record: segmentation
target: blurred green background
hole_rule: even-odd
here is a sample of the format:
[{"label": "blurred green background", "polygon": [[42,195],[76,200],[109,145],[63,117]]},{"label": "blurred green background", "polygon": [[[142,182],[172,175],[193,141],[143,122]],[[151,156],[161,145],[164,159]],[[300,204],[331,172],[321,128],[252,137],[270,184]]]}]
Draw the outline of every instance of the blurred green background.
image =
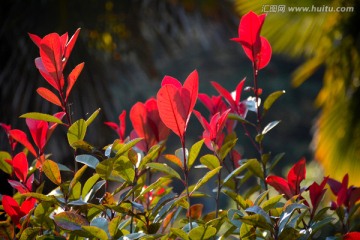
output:
[{"label": "blurred green background", "polygon": [[[71,98],[74,119],[84,118],[100,107],[103,112],[87,134],[86,140],[99,148],[111,142],[117,137],[104,125],[103,121],[115,121],[122,110],[129,110],[136,101],[144,101],[157,93],[164,75],[169,75],[183,81],[190,72],[197,68],[200,78],[200,92],[216,94],[209,81],[216,81],[231,91],[243,77],[247,77],[247,84],[252,84],[251,65],[240,46],[228,39],[237,36],[237,29],[241,15],[251,10],[259,14],[266,10],[268,14],[261,34],[269,39],[274,51],[272,61],[260,74],[260,85],[264,90],[263,96],[277,90],[285,90],[286,94],[275,105],[265,121],[282,120],[281,124],[271,131],[265,142],[265,149],[275,154],[285,152],[285,157],[276,169],[278,173],[304,156],[310,161],[318,159],[331,176],[341,179],[345,172],[349,172],[351,182],[356,183],[360,166],[359,81],[359,21],[359,2],[353,0],[313,1],[257,0],[223,0],[138,0],[132,1],[29,0],[5,0],[0,3],[0,95],[0,122],[11,124],[13,128],[26,129],[24,120],[16,118],[24,113],[32,111],[54,113],[59,110],[47,103],[36,94],[36,89],[47,84],[42,78],[35,67],[34,60],[39,54],[37,48],[28,37],[28,32],[41,36],[53,32],[73,34],[78,27],[82,28],[79,38],[68,63],[68,71],[78,63],[85,61],[85,68],[73,90]],[[65,144],[67,135],[59,128],[47,147],[47,152],[54,154],[54,160],[65,163],[72,161]],[[353,12],[290,12],[286,7],[285,12],[269,10],[268,6],[305,6],[354,6]],[[244,136],[242,129],[238,127],[237,132],[240,139],[237,147],[246,159],[256,155],[250,143]],[[196,119],[192,118],[189,145],[201,136],[201,128]],[[8,150],[5,132],[0,132],[0,150]],[[170,140],[169,152],[181,146],[173,135]],[[195,108],[206,113],[202,105],[198,103]],[[127,133],[133,128],[128,120]]]}]

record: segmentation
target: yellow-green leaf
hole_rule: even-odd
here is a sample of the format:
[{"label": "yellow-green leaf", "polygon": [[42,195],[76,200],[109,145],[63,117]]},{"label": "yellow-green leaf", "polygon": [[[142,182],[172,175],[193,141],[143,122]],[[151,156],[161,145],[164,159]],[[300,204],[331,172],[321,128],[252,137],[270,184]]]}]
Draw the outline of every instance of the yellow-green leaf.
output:
[{"label": "yellow-green leaf", "polygon": [[44,173],[48,178],[48,179],[54,183],[54,184],[59,185],[61,184],[61,176],[59,168],[56,162],[55,162],[51,160],[47,160],[43,163],[42,168],[42,169]]},{"label": "yellow-green leaf", "polygon": [[94,120],[98,115],[101,109],[102,108],[99,108],[93,113],[92,114],[85,122],[88,127]]},{"label": "yellow-green leaf", "polygon": [[200,158],[200,162],[204,165],[211,170],[212,170],[220,166],[219,160],[216,156],[211,154],[206,154],[208,155],[205,155]]},{"label": "yellow-green leaf", "polygon": [[51,122],[60,124],[64,124],[63,123],[61,120],[54,116],[47,114],[36,112],[29,112],[31,113],[26,113],[20,116],[20,118],[26,118],[38,120],[42,120],[47,122]]},{"label": "yellow-green leaf", "polygon": [[221,170],[222,166],[220,166],[206,173],[205,176],[200,179],[195,186],[191,192],[190,195],[198,189],[203,185],[206,183],[215,175]]},{"label": "yellow-green leaf", "polygon": [[180,179],[181,179],[180,175],[173,169],[169,166],[165,164],[159,163],[148,163],[147,166],[158,171],[162,172],[172,177],[174,177]]},{"label": "yellow-green leaf", "polygon": [[95,237],[95,238],[103,240],[102,239],[106,240],[104,239],[109,239],[109,238],[106,232],[100,228],[96,226],[82,226],[82,229],[86,231],[88,233]]},{"label": "yellow-green leaf", "polygon": [[188,169],[190,169],[194,163],[196,159],[199,154],[204,142],[204,139],[202,139],[191,146],[188,159]]},{"label": "yellow-green leaf", "polygon": [[77,148],[73,146],[74,145],[72,144],[85,139],[84,138],[86,133],[87,127],[85,120],[81,119],[78,120],[69,127],[67,134],[68,141],[70,145],[71,146],[75,149]]},{"label": "yellow-green leaf", "polygon": [[1,170],[10,175],[12,174],[12,168],[10,164],[5,161],[5,160],[9,159],[9,160],[11,159],[11,155],[7,152],[3,151],[0,151],[0,170]]},{"label": "yellow-green leaf", "polygon": [[277,91],[272,93],[265,99],[263,107],[264,111],[264,114],[269,110],[276,100],[284,94],[285,94],[285,91],[283,90],[281,91]]}]

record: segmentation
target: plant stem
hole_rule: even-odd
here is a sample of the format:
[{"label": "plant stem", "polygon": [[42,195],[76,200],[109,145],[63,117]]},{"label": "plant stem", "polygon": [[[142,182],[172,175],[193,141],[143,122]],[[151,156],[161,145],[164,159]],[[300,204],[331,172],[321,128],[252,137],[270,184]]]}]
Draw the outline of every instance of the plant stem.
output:
[{"label": "plant stem", "polygon": [[[217,177],[218,177],[217,196],[216,194],[216,207],[215,218],[219,217],[218,216],[220,205],[220,198],[221,186],[222,188],[221,183],[221,168],[220,170]],[[219,161],[221,166],[223,165],[219,158],[218,159]]]},{"label": "plant stem", "polygon": [[185,147],[185,136],[184,136],[181,142],[183,151],[183,155],[184,171],[184,183],[186,191],[187,198],[188,204],[189,202],[188,217],[190,227],[190,231],[192,229],[191,214],[191,208],[190,197],[189,190],[188,186],[189,186],[188,182],[189,178],[189,170],[187,164],[186,154]]}]

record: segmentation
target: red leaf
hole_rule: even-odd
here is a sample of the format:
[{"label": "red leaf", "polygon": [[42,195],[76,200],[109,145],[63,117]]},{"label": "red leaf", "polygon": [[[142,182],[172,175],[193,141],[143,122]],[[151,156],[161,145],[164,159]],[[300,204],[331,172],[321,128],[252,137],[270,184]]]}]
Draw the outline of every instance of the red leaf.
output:
[{"label": "red leaf", "polygon": [[[196,69],[188,76],[185,82],[183,87],[179,87],[174,79],[167,77],[163,80],[167,83],[162,85],[161,89],[157,92],[157,101],[159,112],[160,117],[164,124],[180,137],[181,141],[184,142],[184,134],[192,111],[196,102],[198,93],[198,75]],[[169,79],[173,79],[170,82]]]},{"label": "red leaf", "polygon": [[36,145],[41,151],[42,152],[44,148],[47,141],[48,124],[46,121],[40,120],[31,119],[27,118],[26,121],[26,123],[30,131],[32,137]]},{"label": "red leaf", "polygon": [[305,158],[303,158],[295,164],[290,170],[288,173],[287,180],[288,180],[288,184],[293,195],[296,195],[300,193],[300,183],[305,179],[306,173],[306,162]]},{"label": "red leaf", "polygon": [[276,189],[280,194],[284,194],[287,199],[290,199],[293,195],[288,184],[286,180],[280,177],[276,176],[268,176],[266,179],[267,184],[268,184]]},{"label": "red leaf", "polygon": [[34,34],[28,33],[29,36],[32,41],[39,47],[40,47],[41,38],[38,36]]},{"label": "red leaf", "polygon": [[32,191],[32,185],[34,181],[34,174],[31,174],[28,178],[26,182],[26,188],[30,191]]},{"label": "red leaf", "polygon": [[23,214],[23,216],[29,213],[31,209],[33,209],[35,205],[36,201],[36,199],[34,198],[29,198],[25,200],[21,205],[20,209]]},{"label": "red leaf", "polygon": [[27,137],[25,133],[23,131],[15,129],[13,129],[9,131],[10,136],[16,141],[23,145],[26,149],[27,148],[36,158],[37,154],[31,143],[29,142]]},{"label": "red leaf", "polygon": [[310,185],[308,189],[313,209],[312,212],[314,213],[316,210],[324,195],[326,191],[324,188],[327,182],[328,178],[329,177],[325,177],[319,186],[315,181],[312,185]]},{"label": "red leaf", "polygon": [[356,188],[352,189],[350,194],[349,201],[349,207],[352,208],[356,203],[357,202],[360,200],[360,188]]},{"label": "red leaf", "polygon": [[79,27],[75,32],[71,38],[67,43],[65,47],[64,54],[64,56],[65,60],[63,64],[63,68],[64,68],[66,64],[68,59],[69,59],[71,53],[76,42],[81,29]]},{"label": "red leaf", "polygon": [[190,208],[187,212],[186,216],[191,218],[192,219],[200,219],[202,214],[203,208],[203,204],[195,204],[190,207]]},{"label": "red leaf", "polygon": [[129,117],[132,123],[134,129],[139,137],[144,138],[144,140],[146,144],[146,149],[148,149],[152,146],[156,144],[156,132],[154,132],[149,123],[149,118],[145,104],[141,103],[142,102],[138,102],[131,108]]},{"label": "red leaf", "polygon": [[53,92],[46,88],[42,87],[41,87],[37,89],[37,93],[46,100],[56,105],[61,107],[62,105],[60,100],[59,99]]},{"label": "red leaf", "polygon": [[236,93],[235,102],[238,103],[240,102],[241,96],[241,95],[246,78],[245,80],[245,78],[237,85],[236,89]]},{"label": "red leaf", "polygon": [[[340,206],[344,204],[348,204],[348,174],[346,174],[343,179],[340,190],[337,195],[337,205]],[[350,206],[346,206],[348,207]]]},{"label": "red leaf", "polygon": [[360,232],[350,232],[346,234],[345,234],[343,238],[343,240],[356,240],[360,239]]},{"label": "red leaf", "polygon": [[112,122],[104,122],[104,124],[110,127],[114,130],[117,131],[119,127],[116,123]]},{"label": "red leaf", "polygon": [[227,102],[228,102],[232,109],[236,111],[237,105],[235,101],[229,92],[219,84],[216,82],[212,81],[211,83],[213,86],[218,92],[222,97],[224,97]]},{"label": "red leaf", "polygon": [[45,67],[41,58],[39,57],[35,59],[35,64],[37,68],[40,72],[41,74],[47,82],[57,90],[60,92],[61,91],[60,84],[60,82],[59,84],[55,75],[55,77],[49,73]]},{"label": "red leaf", "polygon": [[148,116],[150,125],[153,130],[156,134],[156,139],[158,142],[164,140],[168,137],[170,133],[170,129],[165,126],[160,117],[156,99],[154,98],[150,98],[145,102],[145,106],[147,111]]},{"label": "red leaf", "polygon": [[199,99],[209,111],[210,112],[210,116],[212,116],[218,112],[223,112],[227,108],[225,104],[222,99],[222,96],[212,96],[211,98],[206,94],[202,94],[200,93],[198,97]]},{"label": "red leaf", "polygon": [[166,85],[167,84],[169,84],[175,86],[177,88],[181,88],[182,86],[182,84],[176,79],[170,76],[168,76],[166,75],[163,79],[161,85],[162,87]]},{"label": "red leaf", "polygon": [[63,48],[60,37],[57,33],[51,33],[47,35],[41,40],[40,47],[40,56],[42,60],[44,66],[51,76],[55,77],[56,80],[60,81],[63,68],[63,63],[62,61],[64,48]]},{"label": "red leaf", "polygon": [[334,194],[335,195],[337,196],[342,187],[342,184],[336,180],[331,178],[329,178],[327,182],[329,184],[330,188]]},{"label": "red leaf", "polygon": [[72,70],[68,77],[68,83],[66,92],[66,96],[65,99],[67,100],[72,88],[73,88],[74,85],[80,74],[83,69],[84,65],[84,63],[80,63]]},{"label": "red leaf", "polygon": [[15,174],[18,178],[20,180],[24,183],[25,183],[27,177],[28,171],[28,162],[26,156],[23,152],[20,152],[13,158],[11,162],[14,169]]},{"label": "red leaf", "polygon": [[2,203],[4,210],[10,217],[15,224],[18,225],[21,217],[21,212],[20,208],[18,204],[12,197],[5,195],[3,195],[2,198]]},{"label": "red leaf", "polygon": [[126,124],[126,112],[124,109],[121,114],[119,116],[119,126],[118,133],[120,137],[121,140],[125,140],[125,136]]},{"label": "red leaf", "polygon": [[9,184],[20,193],[22,194],[25,193],[29,192],[28,188],[23,184],[20,182],[13,180],[8,180]]}]

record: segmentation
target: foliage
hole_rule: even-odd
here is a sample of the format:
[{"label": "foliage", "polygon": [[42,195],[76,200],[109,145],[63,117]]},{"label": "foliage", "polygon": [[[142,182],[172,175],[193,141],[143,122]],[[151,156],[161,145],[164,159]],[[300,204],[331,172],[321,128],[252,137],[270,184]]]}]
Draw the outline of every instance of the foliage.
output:
[{"label": "foliage", "polygon": [[[0,223],[0,236],[4,239],[208,239],[320,239],[326,237],[333,239],[356,239],[359,234],[357,226],[360,188],[348,185],[348,175],[340,182],[327,176],[320,184],[315,182],[306,187],[301,185],[306,178],[306,160],[302,159],[291,168],[286,180],[278,176],[269,175],[272,169],[282,158],[283,153],[273,156],[263,148],[263,143],[270,131],[281,122],[276,120],[264,125],[265,115],[284,92],[280,90],[268,95],[260,107],[262,90],[259,86],[259,71],[269,63],[271,56],[271,47],[268,41],[259,34],[266,17],[251,12],[242,17],[239,27],[239,37],[234,39],[241,44],[253,66],[253,86],[244,88],[245,80],[240,82],[232,94],[216,82],[211,83],[220,95],[211,97],[205,94],[199,94],[199,77],[196,70],[190,73],[183,85],[173,77],[165,76],[156,97],[142,103],[138,102],[130,109],[130,119],[134,129],[126,137],[126,111],[119,114],[119,123],[105,122],[108,126],[115,130],[119,138],[102,148],[97,148],[85,140],[87,131],[100,112],[99,108],[88,118],[74,121],[68,107],[70,93],[84,65],[79,63],[69,74],[66,83],[63,72],[80,30],[68,41],[68,34],[60,35],[53,33],[42,38],[30,33],[31,38],[40,50],[40,57],[34,61],[41,74],[54,90],[40,86],[37,92],[46,100],[59,107],[61,111],[53,115],[42,113],[26,113],[20,117],[26,118],[33,144],[29,140],[26,133],[5,124],[1,124],[9,139],[10,152],[1,152],[0,169],[9,175],[8,182],[14,189],[14,196],[2,195],[2,210],[7,220]],[[45,153],[47,143],[58,124],[67,129],[68,150],[74,153],[74,171],[51,159],[56,157]],[[236,132],[245,133],[259,154],[250,159],[245,159],[234,149],[237,144]],[[190,116],[194,113],[204,128],[202,139],[191,146],[185,146]],[[165,153],[170,130],[178,136],[181,147],[173,154]],[[209,212],[203,212],[204,204],[192,204],[193,198],[212,198],[216,207]],[[194,108],[198,98],[210,111],[210,121]],[[194,184],[190,184],[189,177],[198,168],[204,168],[207,172]],[[327,183],[337,199],[328,206],[324,197]],[[215,197],[201,191],[205,185],[214,185]],[[184,190],[178,194],[172,187],[172,180],[183,184]],[[223,211],[220,207],[220,197],[228,197],[229,207]],[[244,89],[250,92],[250,97],[241,101]],[[204,142],[210,152],[202,155]],[[330,222],[336,226],[331,230],[325,228]],[[55,188],[46,193],[45,184]],[[25,149],[17,153],[18,142]],[[249,114],[254,114],[255,120],[250,120]],[[270,191],[269,186],[280,192]],[[28,167],[28,160],[32,160],[32,165]]]},{"label": "foliage", "polygon": [[[259,1],[236,0],[236,10],[242,14],[250,10],[257,11],[267,11],[269,6],[285,6],[285,11],[276,13],[269,11],[267,19],[268,23],[264,28],[264,32],[273,44],[274,51],[292,57],[305,57],[305,62],[294,71],[292,82],[294,86],[298,86],[311,77],[316,81],[319,73],[323,73],[323,84],[316,100],[316,105],[322,109],[316,124],[316,130],[314,137],[315,158],[322,164],[326,173],[339,180],[347,173],[351,174],[350,181],[353,185],[360,181],[358,173],[360,169],[358,149],[360,144],[360,129],[359,120],[360,116],[357,110],[360,96],[358,80],[360,76],[360,64],[359,31],[354,23],[358,21],[360,16],[359,7],[359,1],[353,0],[348,1],[334,0],[309,0],[298,2],[283,0],[269,0],[265,2]],[[311,12],[300,10],[306,7],[310,8],[315,7],[320,10]],[[344,11],[323,10],[324,6],[332,10],[339,9]],[[301,11],[291,11],[287,8],[297,8]]]}]

